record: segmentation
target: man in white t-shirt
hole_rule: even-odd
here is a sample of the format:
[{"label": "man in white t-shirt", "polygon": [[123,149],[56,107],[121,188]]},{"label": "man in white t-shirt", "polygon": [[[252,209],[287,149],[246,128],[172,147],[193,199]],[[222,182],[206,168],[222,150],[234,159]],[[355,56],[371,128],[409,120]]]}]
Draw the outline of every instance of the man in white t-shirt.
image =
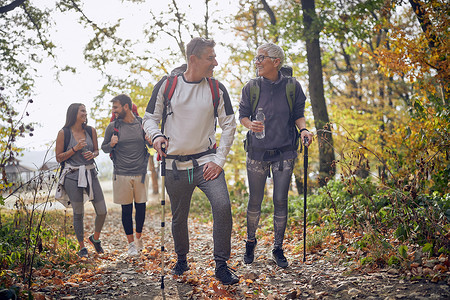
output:
[{"label": "man in white t-shirt", "polygon": [[[189,250],[188,217],[192,193],[196,186],[204,192],[211,204],[214,222],[213,229],[214,251],[214,258],[216,265],[215,275],[224,284],[228,285],[238,283],[239,279],[226,264],[230,257],[232,221],[230,200],[223,170],[226,157],[233,142],[236,125],[235,117],[229,96],[225,87],[219,83],[219,92],[220,98],[216,110],[213,104],[213,91],[207,79],[213,76],[213,70],[217,63],[214,49],[215,41],[201,38],[195,38],[188,43],[186,48],[187,64],[187,71],[178,75],[172,96],[169,105],[165,108],[164,93],[167,79],[160,82],[154,90],[143,119],[143,126],[146,133],[151,137],[154,147],[160,156],[166,156],[166,188],[171,202],[172,218],[172,231],[177,258],[177,262],[171,273],[175,275],[181,275],[190,268],[187,263],[187,254]],[[215,129],[216,125],[216,114],[218,123],[222,130],[219,147],[216,147]],[[164,133],[159,128],[159,123],[164,118]],[[162,144],[166,145],[166,154],[161,150]]]}]

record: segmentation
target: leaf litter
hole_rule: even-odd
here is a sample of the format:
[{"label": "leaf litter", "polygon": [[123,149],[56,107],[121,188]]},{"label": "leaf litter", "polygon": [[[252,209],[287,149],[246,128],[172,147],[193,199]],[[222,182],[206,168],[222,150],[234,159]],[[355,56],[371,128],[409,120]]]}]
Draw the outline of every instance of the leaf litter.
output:
[{"label": "leaf litter", "polygon": [[[114,208],[109,210],[101,238],[105,253],[98,255],[89,244],[89,259],[75,259],[67,270],[56,267],[40,269],[34,272],[33,296],[37,299],[294,299],[356,299],[360,298],[379,299],[450,299],[449,258],[441,255],[438,259],[424,259],[420,262],[412,262],[409,269],[405,272],[389,267],[365,268],[358,263],[359,252],[348,247],[345,256],[339,248],[339,239],[331,234],[322,246],[307,253],[306,261],[303,263],[302,230],[297,228],[291,228],[286,236],[284,249],[289,262],[289,268],[280,269],[271,259],[272,232],[268,231],[258,240],[254,263],[247,265],[243,263],[243,253],[245,249],[245,241],[242,235],[244,225],[234,220],[231,260],[227,264],[236,271],[240,279],[238,284],[231,286],[222,285],[214,276],[212,222],[207,222],[194,218],[189,218],[190,234],[190,252],[187,257],[190,269],[181,276],[172,275],[170,271],[176,262],[170,230],[170,215],[166,220],[165,265],[164,290],[161,289],[160,219],[154,208],[148,210],[143,234],[144,248],[138,257],[130,259],[127,255],[126,238],[123,232],[120,210]],[[86,233],[93,230],[89,226],[96,215],[88,210],[85,215]]]}]

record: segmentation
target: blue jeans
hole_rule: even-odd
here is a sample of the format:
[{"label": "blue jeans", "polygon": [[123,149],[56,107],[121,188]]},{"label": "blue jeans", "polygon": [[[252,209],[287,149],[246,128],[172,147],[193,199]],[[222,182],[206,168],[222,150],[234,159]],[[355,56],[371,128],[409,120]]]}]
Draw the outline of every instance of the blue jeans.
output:
[{"label": "blue jeans", "polygon": [[282,247],[288,216],[288,193],[294,167],[295,159],[283,160],[283,170],[279,172],[279,161],[258,161],[247,158],[247,171],[249,186],[249,200],[247,208],[247,241],[254,241],[261,213],[261,206],[264,196],[264,189],[267,178],[271,168],[273,175],[273,182],[274,186],[273,193],[273,198],[274,214],[273,218],[274,226],[274,248]]},{"label": "blue jeans", "polygon": [[[189,249],[188,217],[190,208],[191,199],[194,189],[197,187],[205,193],[210,203],[213,216],[213,232],[214,254],[214,260],[220,263],[225,262],[230,258],[231,248],[231,240],[232,220],[230,199],[223,171],[216,179],[207,181],[203,177],[203,165],[194,168],[192,176],[192,171],[182,170],[178,170],[179,179],[174,179],[174,172],[171,170],[166,170],[166,178],[165,184],[170,200],[172,216],[172,233],[174,241],[174,247],[179,260],[185,260]],[[189,176],[194,178],[189,179]]]}]

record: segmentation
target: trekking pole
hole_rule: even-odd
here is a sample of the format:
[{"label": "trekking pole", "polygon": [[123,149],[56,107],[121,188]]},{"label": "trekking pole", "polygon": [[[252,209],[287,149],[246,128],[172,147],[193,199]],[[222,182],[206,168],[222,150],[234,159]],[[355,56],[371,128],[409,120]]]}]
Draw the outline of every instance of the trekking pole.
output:
[{"label": "trekking pole", "polygon": [[304,245],[303,262],[307,261],[306,260],[306,231],[307,225],[306,227],[307,217],[307,180],[308,172],[307,174],[308,162],[308,149],[307,142],[308,144],[308,139],[309,138],[305,137],[304,142],[304,191],[304,224],[303,239]]},{"label": "trekking pole", "polygon": [[[162,189],[161,204],[162,208],[161,227],[161,287],[163,299],[165,299],[164,285],[165,269],[165,254],[164,256],[165,250],[164,246],[165,244],[165,181],[166,165],[165,156],[161,156],[161,179]],[[162,151],[165,153],[165,145],[164,142],[161,146]]]}]

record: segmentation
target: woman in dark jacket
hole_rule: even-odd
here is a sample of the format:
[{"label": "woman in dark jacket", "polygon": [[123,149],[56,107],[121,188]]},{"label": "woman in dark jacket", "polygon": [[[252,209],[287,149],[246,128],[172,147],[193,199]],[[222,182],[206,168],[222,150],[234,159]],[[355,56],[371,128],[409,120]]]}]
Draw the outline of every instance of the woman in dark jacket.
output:
[{"label": "woman in dark jacket", "polygon": [[[248,265],[254,261],[254,251],[257,243],[256,232],[260,217],[266,179],[271,169],[273,174],[274,234],[273,260],[282,268],[286,268],[288,263],[283,251],[282,247],[288,214],[288,192],[297,153],[296,141],[297,137],[297,130],[295,126],[300,130],[300,139],[308,145],[312,140],[312,135],[306,128],[304,113],[305,102],[306,98],[300,85],[295,79],[283,75],[280,71],[284,61],[284,52],[280,47],[272,43],[267,43],[260,46],[257,50],[257,55],[254,59],[257,70],[258,78],[252,80],[243,87],[239,110],[240,123],[250,130],[247,142],[247,173],[249,185],[249,200],[247,210],[247,233],[246,250],[243,261]],[[259,97],[255,108],[252,101],[252,88],[259,87]],[[260,107],[266,116],[264,122],[255,120],[255,115]],[[289,90],[294,90],[291,104],[287,96]],[[259,138],[254,134],[264,131],[264,138]],[[292,84],[288,89],[287,84]]]}]

